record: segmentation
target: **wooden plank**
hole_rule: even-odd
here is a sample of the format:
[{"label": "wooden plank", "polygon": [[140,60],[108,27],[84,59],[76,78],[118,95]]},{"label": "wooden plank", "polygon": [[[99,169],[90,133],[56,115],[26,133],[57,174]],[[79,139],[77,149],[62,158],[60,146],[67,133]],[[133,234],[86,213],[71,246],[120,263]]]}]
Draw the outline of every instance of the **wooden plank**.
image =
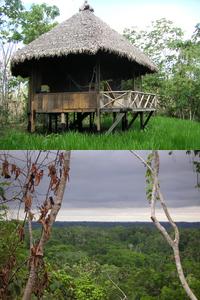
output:
[{"label": "wooden plank", "polygon": [[124,117],[125,113],[119,113],[115,121],[112,125],[107,131],[105,134],[105,135],[109,135],[116,127],[122,119]]},{"label": "wooden plank", "polygon": [[138,106],[141,107],[145,94],[144,96],[144,93],[141,97],[140,101]]},{"label": "wooden plank", "polygon": [[156,109],[154,108],[103,108],[102,107],[101,112],[113,113],[114,112],[118,113],[116,112],[143,112],[156,111]]},{"label": "wooden plank", "polygon": [[146,108],[150,100],[151,96],[152,95],[148,95],[146,102],[144,106],[144,108]]}]

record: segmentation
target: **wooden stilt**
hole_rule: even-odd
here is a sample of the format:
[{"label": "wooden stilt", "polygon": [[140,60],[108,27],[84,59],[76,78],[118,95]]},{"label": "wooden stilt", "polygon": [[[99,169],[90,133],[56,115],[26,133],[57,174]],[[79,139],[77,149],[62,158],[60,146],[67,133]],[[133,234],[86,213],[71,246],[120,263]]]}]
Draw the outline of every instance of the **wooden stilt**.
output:
[{"label": "wooden stilt", "polygon": [[36,113],[34,109],[31,113],[31,131],[32,133],[35,132],[35,128],[36,124],[35,125],[36,121]]},{"label": "wooden stilt", "polygon": [[49,132],[52,132],[52,115],[50,114],[48,115],[49,119],[48,128]]},{"label": "wooden stilt", "polygon": [[46,123],[45,114],[42,114],[41,116],[42,128],[43,132],[45,132],[46,127]]},{"label": "wooden stilt", "polygon": [[143,125],[143,129],[146,127],[150,119],[154,112],[152,111],[150,112],[149,113],[149,114]]},{"label": "wooden stilt", "polygon": [[113,131],[123,118],[125,113],[119,113],[117,116],[115,121],[109,129],[107,130],[106,135],[108,135]]},{"label": "wooden stilt", "polygon": [[122,119],[122,130],[124,131],[128,129],[127,113],[124,113],[124,115]]},{"label": "wooden stilt", "polygon": [[126,130],[125,129],[125,113],[124,116],[123,115],[121,123],[122,127],[122,131]]},{"label": "wooden stilt", "polygon": [[66,128],[68,131],[69,127],[69,113],[66,113]]},{"label": "wooden stilt", "polygon": [[40,91],[41,83],[41,77],[40,73],[37,68],[36,69],[32,69],[31,72],[29,79],[29,87],[28,106],[28,111],[30,115],[29,121],[28,128],[30,131],[31,132],[35,132],[36,122],[36,115],[34,98],[37,91]]},{"label": "wooden stilt", "polygon": [[66,122],[65,113],[61,113],[61,128],[63,132],[66,128]]},{"label": "wooden stilt", "polygon": [[92,132],[93,126],[93,113],[90,113],[89,118],[89,127]]},{"label": "wooden stilt", "polygon": [[126,113],[125,120],[125,129],[128,130],[128,113]]},{"label": "wooden stilt", "polygon": [[96,80],[95,87],[96,85],[95,89],[97,93],[97,115],[96,113],[97,119],[97,132],[100,132],[101,130],[101,119],[100,102],[100,88],[101,76],[100,65],[100,61],[98,57],[96,67]]},{"label": "wooden stilt", "polygon": [[115,122],[116,118],[116,112],[113,112],[113,124]]},{"label": "wooden stilt", "polygon": [[55,114],[55,132],[59,131],[58,130],[58,116],[59,115]]},{"label": "wooden stilt", "polygon": [[139,113],[137,111],[133,116],[133,117],[130,123],[128,124],[127,125],[127,129],[131,129],[130,128],[134,122],[137,118]]},{"label": "wooden stilt", "polygon": [[78,129],[81,133],[83,127],[82,126],[82,113],[77,113],[77,119],[78,125]]},{"label": "wooden stilt", "polygon": [[144,112],[140,112],[140,129],[142,129],[143,131],[144,127]]},{"label": "wooden stilt", "polygon": [[101,120],[100,109],[97,109],[97,131],[100,132],[101,130]]}]

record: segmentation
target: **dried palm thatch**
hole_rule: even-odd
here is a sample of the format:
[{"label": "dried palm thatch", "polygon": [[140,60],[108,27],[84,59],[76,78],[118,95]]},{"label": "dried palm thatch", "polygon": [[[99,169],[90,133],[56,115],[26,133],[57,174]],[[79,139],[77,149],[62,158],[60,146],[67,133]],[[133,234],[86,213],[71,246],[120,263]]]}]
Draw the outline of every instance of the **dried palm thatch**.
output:
[{"label": "dried palm thatch", "polygon": [[85,4],[78,13],[73,16],[69,19],[58,25],[50,31],[42,35],[28,45],[16,52],[12,58],[11,67],[13,74],[16,67],[25,62],[37,59],[45,58],[66,56],[70,54],[82,54],[80,53],[95,55],[100,51],[113,54],[117,56],[126,58],[131,62],[135,62],[145,68],[147,72],[156,72],[157,68],[147,56],[134,46],[124,37],[110,27],[100,19],[94,15],[93,10],[86,2]]}]

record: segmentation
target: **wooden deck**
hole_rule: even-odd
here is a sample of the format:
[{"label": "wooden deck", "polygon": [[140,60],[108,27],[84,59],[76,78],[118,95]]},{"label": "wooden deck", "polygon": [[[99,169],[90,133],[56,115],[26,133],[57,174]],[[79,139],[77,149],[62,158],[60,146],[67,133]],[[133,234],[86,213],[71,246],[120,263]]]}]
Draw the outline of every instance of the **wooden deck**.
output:
[{"label": "wooden deck", "polygon": [[[70,127],[70,126],[81,130],[83,127],[83,120],[88,117],[90,118],[90,129],[94,128],[96,123],[97,131],[101,132],[101,116],[105,113],[111,113],[113,116],[113,122],[110,128],[108,129],[107,134],[110,134],[117,127],[120,122],[122,123],[122,130],[128,130],[139,116],[140,119],[141,129],[144,129],[153,114],[156,110],[158,103],[157,97],[155,94],[139,92],[140,91],[100,91],[99,93],[95,92],[79,92],[73,93],[69,92],[61,93],[36,93],[33,98],[32,107],[34,114],[45,114],[49,116],[50,124],[54,114],[56,125],[57,123],[57,117],[61,114],[61,123],[65,129]],[[69,124],[69,113],[74,113],[74,119],[73,123]],[[130,116],[131,114],[131,120],[129,124]]]},{"label": "wooden deck", "polygon": [[[112,133],[121,121],[122,126],[122,130],[128,130],[133,125],[137,118],[140,118],[140,128],[144,129],[148,123],[151,117],[156,110],[158,104],[158,100],[156,94],[145,93],[137,91],[110,91],[106,92],[100,92],[100,114],[104,112],[113,113],[113,123],[110,127],[106,132],[106,136]],[[132,119],[128,118],[128,114],[131,114],[131,118]]]},{"label": "wooden deck", "polygon": [[156,110],[157,104],[157,96],[154,94],[145,93],[136,91],[120,91],[106,92],[102,91],[99,94],[95,92],[65,93],[38,93],[34,95],[33,105],[36,113],[53,113],[76,112],[95,112],[98,108],[103,112],[109,112],[132,111],[149,111]]}]

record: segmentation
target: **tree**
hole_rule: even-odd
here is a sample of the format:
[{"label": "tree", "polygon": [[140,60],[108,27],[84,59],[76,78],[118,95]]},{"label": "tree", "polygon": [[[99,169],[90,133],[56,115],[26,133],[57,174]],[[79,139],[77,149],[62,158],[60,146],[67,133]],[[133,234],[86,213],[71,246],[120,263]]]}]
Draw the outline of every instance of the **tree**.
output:
[{"label": "tree", "polygon": [[[190,288],[184,274],[180,258],[180,253],[179,249],[180,237],[179,230],[177,226],[173,220],[170,214],[163,195],[161,191],[159,180],[159,175],[160,163],[158,151],[153,151],[148,157],[147,162],[139,155],[135,152],[131,151],[147,168],[146,174],[147,188],[147,198],[150,204],[151,208],[151,219],[157,228],[161,233],[167,242],[173,250],[177,271],[181,284],[188,296],[192,300],[198,300]],[[156,204],[159,199],[162,209],[174,232],[174,238],[172,238],[163,225],[159,221],[156,215]]]},{"label": "tree", "polygon": [[[27,151],[26,161],[19,158],[19,162],[23,161],[24,165],[21,167],[15,163],[16,159],[9,154],[5,154],[1,156],[2,164],[2,177],[10,183],[10,189],[3,193],[3,197],[1,197],[1,204],[6,203],[12,203],[15,201],[19,201],[19,206],[24,205],[24,214],[25,214],[23,223],[18,225],[17,231],[20,242],[24,241],[25,233],[25,224],[28,223],[29,237],[29,274],[24,293],[23,299],[30,299],[33,293],[39,297],[43,294],[48,278],[44,261],[44,249],[46,242],[50,237],[51,229],[62,204],[63,197],[66,185],[69,178],[70,150],[63,153],[59,151],[51,153],[48,151],[41,151],[35,152]],[[37,208],[39,211],[39,217],[38,221],[42,227],[41,234],[38,240],[34,240],[32,229],[32,222],[37,212],[34,203],[34,197],[37,196],[39,187],[44,177],[49,181],[47,186],[45,198],[41,205]]]},{"label": "tree", "polygon": [[[58,23],[53,21],[59,14],[59,9],[54,5],[49,7],[46,3],[40,4],[33,4],[27,11],[20,0],[1,0],[2,4],[0,8],[0,47],[0,104],[2,121],[7,122],[9,115],[9,103],[12,99],[15,91],[24,90],[24,80],[13,78],[10,71],[10,61],[13,54],[16,50],[18,43],[29,43],[42,34],[50,30]],[[17,96],[23,95],[23,92],[19,91]]]},{"label": "tree", "polygon": [[175,27],[173,23],[165,19],[162,19],[152,22],[150,29],[138,31],[135,29],[125,29],[124,34],[128,39],[148,55],[156,64],[159,70],[157,74],[148,75],[143,77],[143,87],[144,91],[151,91],[159,94],[161,112],[163,111],[169,115],[182,118],[195,119],[199,120],[200,102],[200,80],[199,82],[200,74],[200,46],[198,41],[199,37],[199,24],[196,25],[196,29],[193,35],[190,39],[185,41],[181,28]]},{"label": "tree", "polygon": [[166,84],[165,93],[168,93],[169,97],[173,99],[176,105],[176,109],[180,117],[184,118],[188,118],[191,120],[200,119],[200,64],[200,44],[194,42],[190,40],[181,43],[178,45],[179,49],[179,53],[177,61],[174,65],[173,70],[173,76],[167,80]]},{"label": "tree", "polygon": [[136,28],[128,29],[126,28],[124,31],[124,35],[135,45],[147,54],[154,62],[159,69],[160,76],[164,72],[167,77],[169,75],[165,73],[170,73],[174,61],[176,61],[177,50],[172,46],[182,41],[183,37],[183,32],[181,28],[174,26],[173,22],[163,18],[152,22],[150,27],[146,30],[139,30],[139,32]]},{"label": "tree", "polygon": [[17,42],[21,41],[21,37],[19,32],[20,28],[20,22],[23,9],[24,9],[21,0],[4,0],[0,8],[0,17],[1,15],[0,24],[0,106],[2,114],[7,120],[8,114],[8,105],[10,90],[10,84],[11,76],[9,68],[10,60],[12,55],[15,50],[16,44]]},{"label": "tree", "polygon": [[46,5],[48,4],[42,3],[44,4],[32,4],[29,11],[25,11],[22,13],[21,28],[21,33],[22,39],[24,44],[28,44],[32,41],[37,38],[42,34],[47,32],[57,25],[58,23],[53,21],[58,15],[59,17],[59,9],[55,5],[51,6]]}]

